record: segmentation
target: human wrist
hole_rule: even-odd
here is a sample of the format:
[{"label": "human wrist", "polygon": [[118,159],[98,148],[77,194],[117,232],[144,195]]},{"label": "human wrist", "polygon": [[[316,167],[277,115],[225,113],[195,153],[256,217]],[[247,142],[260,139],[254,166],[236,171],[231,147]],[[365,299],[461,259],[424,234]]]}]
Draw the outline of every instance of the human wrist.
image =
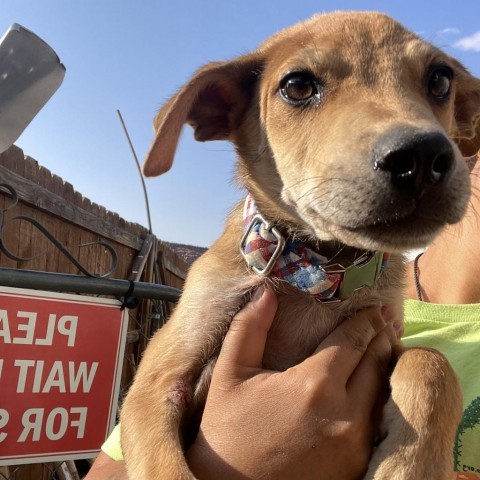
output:
[{"label": "human wrist", "polygon": [[201,441],[197,440],[189,449],[186,453],[186,459],[190,469],[197,479],[202,480],[223,480],[227,478],[234,480],[237,478],[236,474],[237,472],[224,461],[208,444],[206,445]]}]

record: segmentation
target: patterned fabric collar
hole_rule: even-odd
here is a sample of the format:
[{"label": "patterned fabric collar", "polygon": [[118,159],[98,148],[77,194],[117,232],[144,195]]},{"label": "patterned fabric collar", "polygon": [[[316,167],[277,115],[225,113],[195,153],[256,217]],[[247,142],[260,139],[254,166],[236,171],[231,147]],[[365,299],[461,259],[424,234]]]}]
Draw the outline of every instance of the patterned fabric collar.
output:
[{"label": "patterned fabric collar", "polygon": [[286,239],[278,229],[266,221],[258,211],[253,199],[249,193],[245,201],[243,214],[244,234],[241,243],[240,250],[250,268],[259,275],[264,276],[270,275],[285,281],[302,291],[308,293],[318,300],[324,302],[342,301],[351,296],[354,291],[366,286],[372,286],[379,274],[386,266],[388,262],[388,254],[379,252],[359,252],[359,256],[349,266],[345,267],[337,263],[333,263],[326,257],[306,246],[302,242],[291,239]]}]

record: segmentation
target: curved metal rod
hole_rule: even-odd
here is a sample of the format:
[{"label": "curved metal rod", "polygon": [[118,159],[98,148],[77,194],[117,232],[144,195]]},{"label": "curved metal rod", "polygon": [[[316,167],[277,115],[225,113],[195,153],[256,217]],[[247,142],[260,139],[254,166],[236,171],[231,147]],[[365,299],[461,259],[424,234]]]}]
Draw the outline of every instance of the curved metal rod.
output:
[{"label": "curved metal rod", "polygon": [[99,278],[106,278],[112,275],[117,267],[118,261],[117,253],[112,246],[102,241],[92,242],[80,245],[80,247],[91,246],[100,246],[106,249],[111,257],[110,267],[105,273],[98,275],[87,270],[67,248],[46,228],[38,221],[30,217],[23,215],[15,216],[4,223],[5,212],[15,207],[18,202],[18,195],[14,188],[7,184],[0,183],[0,190],[6,190],[12,199],[12,203],[4,209],[0,210],[0,250],[11,259],[17,261],[29,261],[47,253],[45,252],[29,257],[20,257],[11,252],[6,245],[3,236],[5,227],[15,221],[19,221],[23,220],[31,224],[38,230],[72,263],[84,274],[90,277]]},{"label": "curved metal rod", "polygon": [[[0,190],[4,191],[3,193],[6,193],[10,195],[12,199],[12,205],[1,211],[0,212],[2,213],[9,209],[10,209],[16,206],[18,202],[18,195],[16,191],[13,187],[8,184],[4,183],[0,183]],[[6,189],[7,192],[5,192]]]}]

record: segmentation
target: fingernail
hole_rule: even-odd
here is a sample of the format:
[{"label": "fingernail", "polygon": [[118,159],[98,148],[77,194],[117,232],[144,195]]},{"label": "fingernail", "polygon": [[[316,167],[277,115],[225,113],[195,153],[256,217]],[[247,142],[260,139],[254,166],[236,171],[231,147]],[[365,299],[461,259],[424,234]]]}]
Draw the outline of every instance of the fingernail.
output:
[{"label": "fingernail", "polygon": [[393,319],[395,315],[395,311],[393,307],[390,305],[385,305],[381,307],[381,313],[384,319],[387,323]]},{"label": "fingernail", "polygon": [[258,301],[263,295],[265,291],[265,287],[262,283],[262,285],[258,286],[254,292],[253,293],[250,301],[253,303]]},{"label": "fingernail", "polygon": [[394,329],[397,336],[397,338],[401,338],[404,332],[404,327],[403,322],[398,321],[394,321],[393,324],[393,329]]},{"label": "fingernail", "polygon": [[392,323],[388,323],[384,330],[384,331],[387,335],[389,339],[391,344],[394,345],[398,343],[398,336]]}]

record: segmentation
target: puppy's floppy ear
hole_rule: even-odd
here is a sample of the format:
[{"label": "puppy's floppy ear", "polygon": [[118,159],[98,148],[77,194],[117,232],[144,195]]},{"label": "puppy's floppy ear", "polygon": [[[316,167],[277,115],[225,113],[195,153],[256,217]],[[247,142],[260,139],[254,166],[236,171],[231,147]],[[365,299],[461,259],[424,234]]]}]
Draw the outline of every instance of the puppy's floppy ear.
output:
[{"label": "puppy's floppy ear", "polygon": [[211,63],[200,69],[187,84],[182,87],[161,109],[154,120],[155,137],[142,167],[145,176],[156,176],[166,172],[171,168],[176,148],[183,125],[187,123],[193,127],[195,139],[199,141],[220,140],[229,140],[233,131],[237,128],[254,94],[262,63],[257,55],[253,54],[242,57],[230,62]]},{"label": "puppy's floppy ear", "polygon": [[476,154],[480,149],[480,80],[470,75],[466,69],[458,63],[456,68],[457,89],[455,99],[455,109],[456,131],[454,134],[454,139],[464,157],[470,157]]}]

